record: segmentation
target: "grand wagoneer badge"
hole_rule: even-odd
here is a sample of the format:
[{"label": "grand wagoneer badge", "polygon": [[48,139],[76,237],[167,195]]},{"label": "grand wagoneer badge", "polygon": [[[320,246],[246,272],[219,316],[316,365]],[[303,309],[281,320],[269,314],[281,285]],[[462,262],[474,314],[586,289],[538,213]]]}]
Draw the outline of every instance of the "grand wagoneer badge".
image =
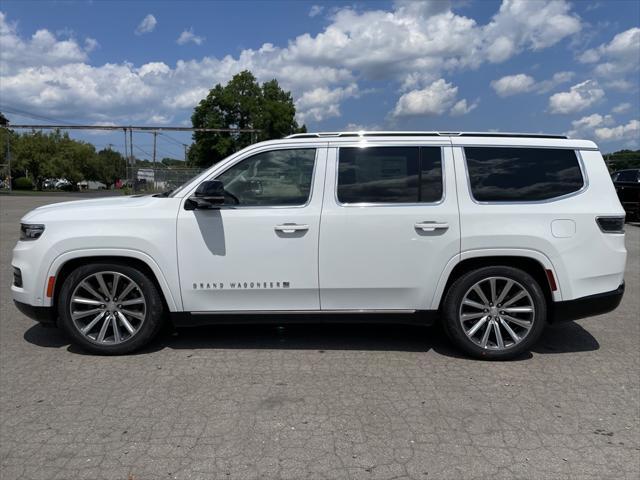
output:
[{"label": "grand wagoneer badge", "polygon": [[211,290],[234,289],[273,289],[290,288],[290,282],[286,281],[265,281],[263,282],[231,282],[227,283],[223,282],[201,282],[192,284],[193,290]]}]

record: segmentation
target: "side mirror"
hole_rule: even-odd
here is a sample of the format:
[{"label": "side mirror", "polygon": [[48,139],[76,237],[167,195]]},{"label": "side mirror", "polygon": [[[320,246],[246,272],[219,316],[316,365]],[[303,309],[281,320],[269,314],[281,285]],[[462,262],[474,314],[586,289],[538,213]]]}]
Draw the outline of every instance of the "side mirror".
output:
[{"label": "side mirror", "polygon": [[225,203],[225,192],[223,182],[216,180],[212,180],[208,181],[205,181],[200,184],[196,190],[194,195],[189,199],[191,204],[192,209],[203,209],[219,207]]}]

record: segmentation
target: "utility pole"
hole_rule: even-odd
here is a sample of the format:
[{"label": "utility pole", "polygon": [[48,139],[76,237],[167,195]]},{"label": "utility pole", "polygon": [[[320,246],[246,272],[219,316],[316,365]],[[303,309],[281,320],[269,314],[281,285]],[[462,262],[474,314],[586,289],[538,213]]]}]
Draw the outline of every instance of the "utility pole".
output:
[{"label": "utility pole", "polygon": [[124,174],[125,172],[125,183],[128,183],[130,178],[129,177],[129,171],[127,158],[128,154],[127,132],[126,128],[123,128],[124,136],[124,153],[123,157],[125,169]]},{"label": "utility pole", "polygon": [[155,190],[157,186],[156,183],[156,151],[157,135],[157,131],[153,131],[153,158],[152,162],[153,182],[153,189]]},{"label": "utility pole", "polygon": [[129,145],[130,149],[129,162],[131,166],[133,191],[135,194],[137,190],[136,174],[135,169],[135,162],[133,152],[133,129],[129,126]]},{"label": "utility pole", "polygon": [[184,144],[183,143],[184,151],[184,161],[187,162],[187,149],[188,145]]},{"label": "utility pole", "polygon": [[11,147],[10,149],[11,138],[9,129],[7,127],[7,133],[6,138],[7,142],[6,153],[6,157],[8,172],[7,179],[8,177],[8,185],[9,193],[13,192],[12,191],[12,187],[11,164]]}]

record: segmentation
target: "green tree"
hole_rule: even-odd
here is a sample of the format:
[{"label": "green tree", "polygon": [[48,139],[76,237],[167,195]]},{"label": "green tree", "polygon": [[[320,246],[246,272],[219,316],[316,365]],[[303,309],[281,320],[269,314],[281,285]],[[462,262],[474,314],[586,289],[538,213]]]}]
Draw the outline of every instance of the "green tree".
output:
[{"label": "green tree", "polygon": [[259,130],[258,134],[230,132],[194,132],[193,138],[194,144],[189,148],[188,159],[190,164],[201,167],[208,167],[236,151],[249,145],[255,140],[265,140],[278,138],[301,131],[306,131],[306,126],[299,127],[295,119],[295,106],[290,92],[283,91],[275,79],[260,85],[250,71],[244,71],[234,76],[225,86],[218,84],[212,88],[207,96],[195,107],[191,122],[195,128],[254,129]]},{"label": "green tree", "polygon": [[607,165],[611,171],[633,168],[640,168],[640,150],[621,150],[603,156]]},{"label": "green tree", "polygon": [[104,183],[107,189],[108,189],[120,178],[126,175],[125,170],[126,167],[124,157],[117,151],[106,148],[99,151],[88,164],[85,173],[85,179],[98,181]]}]

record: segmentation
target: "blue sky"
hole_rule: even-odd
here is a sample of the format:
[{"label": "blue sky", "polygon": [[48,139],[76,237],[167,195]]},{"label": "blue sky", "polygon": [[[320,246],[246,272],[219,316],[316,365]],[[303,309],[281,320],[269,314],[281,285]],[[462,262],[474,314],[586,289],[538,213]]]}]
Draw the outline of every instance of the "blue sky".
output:
[{"label": "blue sky", "polygon": [[[234,74],[248,67],[263,81],[275,78],[295,96],[299,119],[311,130],[379,129],[418,130],[491,130],[565,133],[598,141],[603,151],[640,147],[640,1],[541,1],[324,2],[229,2],[3,1],[0,7],[0,108],[13,123],[35,123],[43,121],[18,113],[25,112],[69,123],[187,125],[193,107],[217,82],[225,82]],[[182,157],[181,143],[189,143],[189,135],[175,134],[159,139],[160,155]],[[121,149],[122,135],[73,134],[102,147],[110,142]],[[135,140],[142,158],[150,151],[150,135],[140,134]]]}]

